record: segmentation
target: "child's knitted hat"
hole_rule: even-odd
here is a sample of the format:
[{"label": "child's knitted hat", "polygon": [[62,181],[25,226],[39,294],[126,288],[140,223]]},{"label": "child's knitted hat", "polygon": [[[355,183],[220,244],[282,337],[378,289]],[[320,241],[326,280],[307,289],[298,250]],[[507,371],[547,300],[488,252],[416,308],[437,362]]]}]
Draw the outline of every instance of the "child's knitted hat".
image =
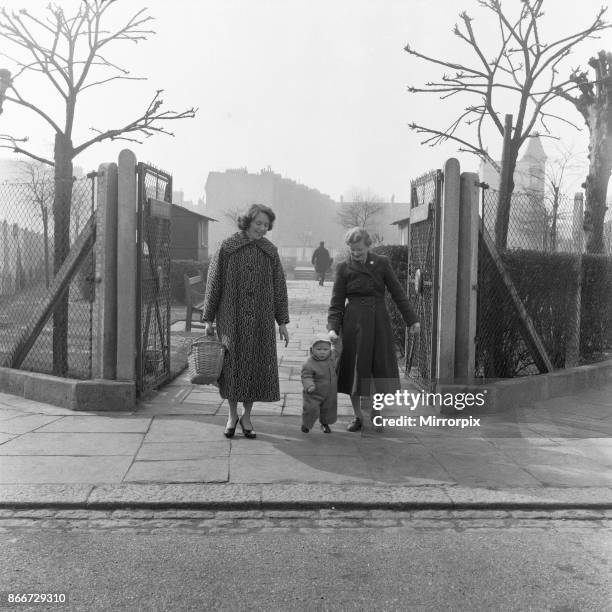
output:
[{"label": "child's knitted hat", "polygon": [[311,348],[317,343],[321,342],[325,342],[329,344],[331,347],[331,341],[327,333],[320,333],[315,336],[311,343],[310,348]]}]

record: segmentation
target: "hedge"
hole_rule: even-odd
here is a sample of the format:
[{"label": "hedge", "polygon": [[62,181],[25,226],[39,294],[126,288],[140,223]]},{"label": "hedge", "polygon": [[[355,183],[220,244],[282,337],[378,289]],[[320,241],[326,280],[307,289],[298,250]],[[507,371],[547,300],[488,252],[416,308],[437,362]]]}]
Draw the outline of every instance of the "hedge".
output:
[{"label": "hedge", "polygon": [[580,352],[582,359],[586,362],[603,359],[612,351],[612,257],[603,255],[584,254],[582,259],[581,330],[581,337]]},{"label": "hedge", "polygon": [[[404,290],[407,290],[408,266],[408,247],[404,245],[379,245],[371,249],[372,252],[389,258],[393,269]],[[406,333],[406,328],[405,323],[398,308],[388,292],[386,292],[385,297],[386,305],[390,315],[393,334],[396,348],[402,357],[404,356]]]},{"label": "hedge", "polygon": [[[601,255],[580,255],[568,253],[552,253],[524,250],[506,250],[500,254],[506,268],[555,368],[566,368],[567,351],[579,333],[579,359],[582,364],[601,359],[612,346],[612,258]],[[494,366],[495,376],[514,376],[529,372],[530,355],[525,354],[516,322],[516,313],[509,303],[499,304],[500,299],[508,300],[507,294],[500,285],[499,276],[480,272],[479,319],[479,344],[484,347],[493,343],[504,345],[493,352],[499,353],[501,349],[506,354],[497,356]],[[576,330],[576,293],[580,267],[582,271],[580,330]],[[485,332],[489,337],[483,339]]]}]

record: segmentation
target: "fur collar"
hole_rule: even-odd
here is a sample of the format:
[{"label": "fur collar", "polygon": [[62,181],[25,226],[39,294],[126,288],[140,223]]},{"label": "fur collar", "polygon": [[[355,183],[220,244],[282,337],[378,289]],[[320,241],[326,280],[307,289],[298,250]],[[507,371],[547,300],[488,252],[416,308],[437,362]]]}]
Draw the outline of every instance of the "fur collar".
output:
[{"label": "fur collar", "polygon": [[252,241],[246,236],[245,232],[239,231],[225,240],[223,244],[223,250],[229,255],[230,255],[242,248],[246,246],[252,242],[269,257],[273,258],[277,252],[277,249],[274,244],[264,237],[260,239]]}]

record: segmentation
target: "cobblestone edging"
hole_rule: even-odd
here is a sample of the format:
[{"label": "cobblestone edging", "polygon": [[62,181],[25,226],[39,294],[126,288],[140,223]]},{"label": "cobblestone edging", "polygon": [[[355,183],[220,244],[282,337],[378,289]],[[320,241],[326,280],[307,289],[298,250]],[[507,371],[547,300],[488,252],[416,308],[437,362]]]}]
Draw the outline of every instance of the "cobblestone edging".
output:
[{"label": "cobblestone edging", "polygon": [[173,531],[180,530],[214,533],[226,531],[232,534],[257,531],[294,531],[352,529],[420,529],[465,531],[471,529],[519,527],[541,529],[567,528],[612,529],[612,510],[502,511],[473,511],[439,510],[401,512],[384,510],[354,511],[326,509],[318,510],[288,511],[270,510],[216,511],[190,510],[149,510],[135,509],[113,510],[72,510],[53,508],[31,510],[0,510],[0,532],[18,529],[50,529],[71,531],[98,530],[141,532]]}]

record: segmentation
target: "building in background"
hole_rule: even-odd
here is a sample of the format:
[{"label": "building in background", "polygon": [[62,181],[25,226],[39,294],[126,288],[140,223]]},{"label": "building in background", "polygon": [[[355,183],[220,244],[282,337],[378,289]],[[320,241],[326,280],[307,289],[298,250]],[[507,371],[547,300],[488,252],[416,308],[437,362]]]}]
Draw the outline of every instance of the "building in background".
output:
[{"label": "building in background", "polygon": [[271,207],[276,215],[276,221],[269,237],[279,249],[280,256],[300,262],[309,261],[314,250],[322,240],[331,251],[337,250],[342,244],[342,230],[335,217],[335,203],[331,197],[305,185],[284,177],[268,168],[256,173],[249,173],[246,168],[209,173],[205,186],[206,196],[204,213],[220,221],[210,228],[210,249],[215,250],[222,240],[236,231],[236,221],[238,214],[254,203],[260,203]]},{"label": "building in background", "polygon": [[[507,244],[508,248],[546,249],[550,234],[550,216],[546,209],[545,200],[546,155],[539,136],[528,138],[527,147],[524,154],[517,162],[513,178],[515,186],[513,191],[509,223]],[[479,169],[480,180],[488,184],[490,189],[499,190],[500,176],[498,170],[488,162],[482,162]],[[493,237],[494,232],[497,204],[493,202],[487,209],[485,215],[485,227]]]}]

